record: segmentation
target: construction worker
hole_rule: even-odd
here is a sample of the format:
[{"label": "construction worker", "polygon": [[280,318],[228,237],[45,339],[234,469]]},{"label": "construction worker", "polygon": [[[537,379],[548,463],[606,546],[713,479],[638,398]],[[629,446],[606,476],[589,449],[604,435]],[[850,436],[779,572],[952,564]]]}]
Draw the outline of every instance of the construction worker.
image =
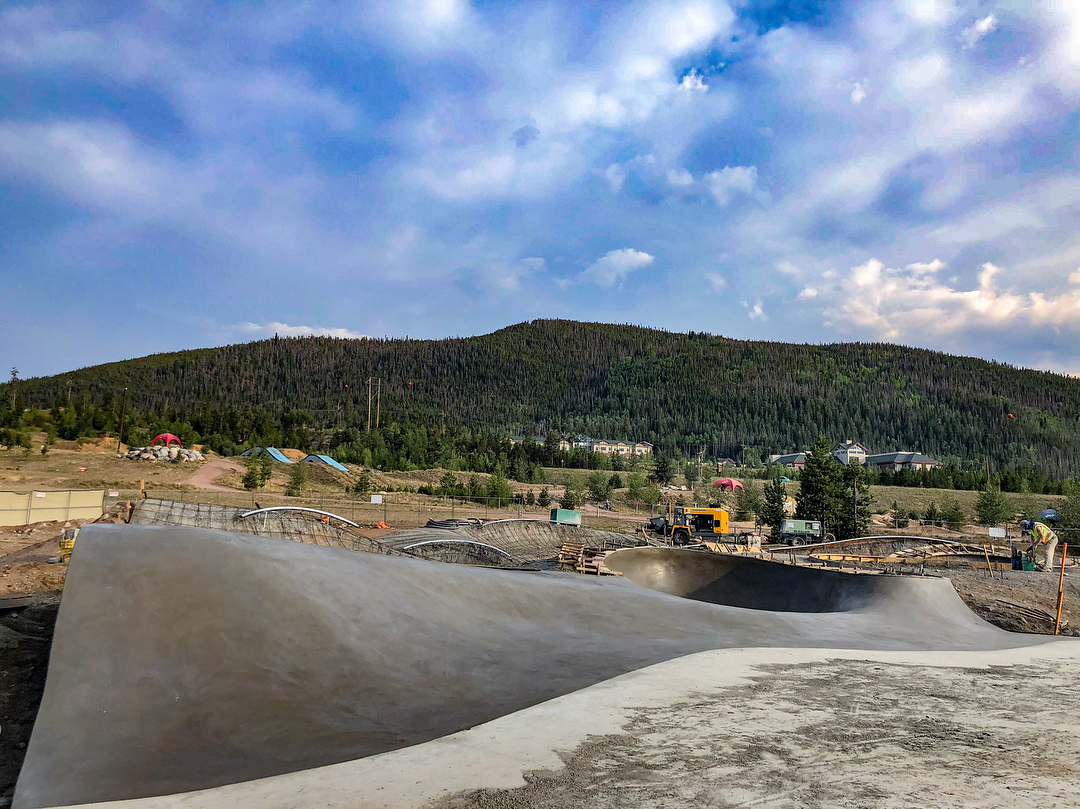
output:
[{"label": "construction worker", "polygon": [[1044,571],[1050,573],[1053,569],[1054,555],[1058,542],[1056,534],[1048,527],[1044,523],[1026,520],[1020,523],[1023,532],[1032,535],[1032,542],[1029,549],[1033,551],[1038,543],[1042,543],[1044,547]]}]

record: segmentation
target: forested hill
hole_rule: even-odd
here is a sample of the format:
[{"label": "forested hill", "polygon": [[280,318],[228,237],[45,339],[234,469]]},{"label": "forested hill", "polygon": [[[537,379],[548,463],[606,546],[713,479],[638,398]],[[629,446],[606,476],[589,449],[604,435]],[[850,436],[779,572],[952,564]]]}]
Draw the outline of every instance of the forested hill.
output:
[{"label": "forested hill", "polygon": [[177,420],[222,420],[224,411],[264,410],[276,417],[300,409],[310,411],[314,424],[364,426],[367,416],[367,378],[382,378],[381,421],[467,427],[508,433],[543,434],[549,430],[625,440],[646,440],[671,450],[704,447],[711,454],[736,456],[746,446],[764,453],[805,449],[820,432],[834,440],[855,439],[877,452],[906,448],[969,461],[990,457],[995,463],[1038,464],[1053,476],[1080,473],[1080,379],[895,345],[851,343],[817,346],[734,340],[702,333],[678,334],[640,327],[545,320],[515,325],[484,336],[440,340],[288,338],[151,356],[18,383],[26,406],[50,407],[70,396],[76,401],[117,409],[122,388],[129,388],[130,405],[141,411],[166,411]]}]

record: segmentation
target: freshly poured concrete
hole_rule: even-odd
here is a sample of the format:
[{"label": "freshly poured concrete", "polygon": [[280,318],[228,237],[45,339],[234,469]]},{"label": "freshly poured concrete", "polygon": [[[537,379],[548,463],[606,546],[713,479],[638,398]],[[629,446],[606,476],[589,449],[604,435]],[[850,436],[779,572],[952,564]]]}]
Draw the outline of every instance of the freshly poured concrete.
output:
[{"label": "freshly poured concrete", "polygon": [[[650,590],[624,579],[478,569],[346,551],[213,530],[94,525],[80,533],[61,606],[45,694],[16,793],[15,807],[22,808],[133,798],[201,789],[361,758],[436,739],[645,666],[699,651],[740,647],[798,647],[888,650],[993,650],[1032,645],[1035,638],[998,631],[967,611],[947,580],[881,577],[864,579],[829,571],[807,571],[806,583],[784,580],[784,591],[806,589],[805,609],[845,610],[826,612],[776,612],[695,601]],[[693,551],[621,550],[608,559],[644,581],[643,570],[667,568],[675,591],[723,600]],[[731,590],[764,596],[768,571],[794,570],[778,564],[741,559],[721,571]]]}]

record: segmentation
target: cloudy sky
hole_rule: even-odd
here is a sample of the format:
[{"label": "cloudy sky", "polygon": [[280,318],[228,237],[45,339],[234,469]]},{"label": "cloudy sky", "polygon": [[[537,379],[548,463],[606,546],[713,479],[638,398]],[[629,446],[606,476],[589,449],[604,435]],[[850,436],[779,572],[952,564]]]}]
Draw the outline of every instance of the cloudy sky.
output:
[{"label": "cloudy sky", "polygon": [[192,0],[121,4],[15,1],[0,10],[0,361],[30,376],[161,351],[257,339],[277,333],[431,337],[477,334],[540,316],[619,322],[783,341],[885,340],[1080,374],[1080,4],[1069,0],[980,2],[815,0],[514,3],[443,0],[212,5]]}]

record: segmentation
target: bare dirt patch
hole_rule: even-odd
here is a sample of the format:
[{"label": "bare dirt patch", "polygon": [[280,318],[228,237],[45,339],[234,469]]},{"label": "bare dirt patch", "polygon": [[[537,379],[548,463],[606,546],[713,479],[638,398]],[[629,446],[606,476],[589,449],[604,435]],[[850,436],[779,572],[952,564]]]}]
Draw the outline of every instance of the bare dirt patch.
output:
[{"label": "bare dirt patch", "polygon": [[470,791],[439,802],[441,809],[535,807],[668,807],[763,807],[770,808],[848,806],[871,809],[893,807],[1065,806],[1080,803],[1080,689],[1062,687],[1080,673],[1076,661],[979,669],[961,669],[852,660],[830,660],[822,663],[766,666],[753,683],[696,695],[675,705],[635,710],[622,733],[595,737],[563,755],[564,770],[528,773],[524,788]]}]

